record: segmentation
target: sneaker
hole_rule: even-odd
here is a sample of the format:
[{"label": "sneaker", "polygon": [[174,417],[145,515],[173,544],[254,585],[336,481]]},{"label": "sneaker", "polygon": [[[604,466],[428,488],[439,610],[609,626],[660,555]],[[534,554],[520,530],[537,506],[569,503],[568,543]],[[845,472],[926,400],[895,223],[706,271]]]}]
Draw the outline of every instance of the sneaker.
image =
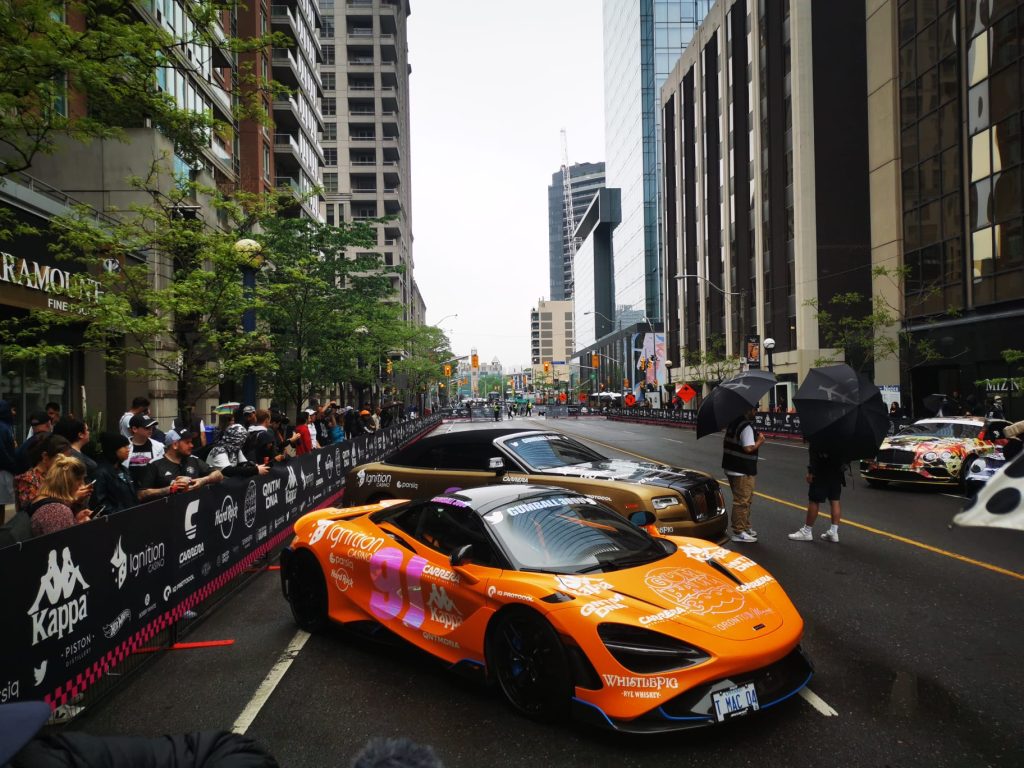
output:
[{"label": "sneaker", "polygon": [[750,528],[752,529],[747,529],[747,533],[755,538],[758,538],[758,534],[755,529]]},{"label": "sneaker", "polygon": [[745,543],[757,543],[758,539],[748,531],[734,532],[731,531],[729,535],[731,541]]},{"label": "sneaker", "polygon": [[820,538],[824,540],[831,541],[835,543],[839,542],[838,531],[827,530],[821,534]]},{"label": "sneaker", "polygon": [[193,619],[198,618],[198,614],[195,610],[187,609],[182,613],[181,618],[184,619]]},{"label": "sneaker", "polygon": [[812,531],[805,527],[802,528],[793,533],[788,534],[788,539],[796,541],[812,541],[813,539]]},{"label": "sneaker", "polygon": [[58,725],[70,722],[84,711],[85,707],[81,705],[71,704],[63,704],[55,708],[47,722],[48,725]]}]

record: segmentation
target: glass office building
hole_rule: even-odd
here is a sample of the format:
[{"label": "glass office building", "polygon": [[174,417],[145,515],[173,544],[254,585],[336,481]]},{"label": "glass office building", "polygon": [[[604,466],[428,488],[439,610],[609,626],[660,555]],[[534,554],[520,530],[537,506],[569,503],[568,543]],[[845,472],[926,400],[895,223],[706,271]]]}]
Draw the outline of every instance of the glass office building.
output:
[{"label": "glass office building", "polygon": [[659,192],[661,131],[659,109],[659,90],[713,3],[709,0],[640,0],[634,3],[603,0],[605,107],[606,185],[622,189],[622,222],[614,234],[614,278],[616,305],[642,311],[651,319],[660,319],[664,277],[662,273],[659,243]]}]

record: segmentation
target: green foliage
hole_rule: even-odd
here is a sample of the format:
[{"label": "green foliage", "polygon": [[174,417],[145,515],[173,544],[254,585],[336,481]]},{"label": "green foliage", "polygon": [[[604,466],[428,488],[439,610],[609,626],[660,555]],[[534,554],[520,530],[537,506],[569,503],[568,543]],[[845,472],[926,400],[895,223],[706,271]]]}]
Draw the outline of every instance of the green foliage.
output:
[{"label": "green foliage", "polygon": [[449,341],[443,330],[434,326],[419,326],[404,324],[400,327],[403,337],[401,343],[404,356],[394,363],[395,381],[404,380],[405,386],[413,392],[424,392],[434,387],[443,379],[442,366],[444,361],[452,357]]},{"label": "green foliage", "polygon": [[[119,0],[11,0],[0,4],[0,176],[29,169],[37,155],[56,153],[62,140],[123,139],[127,128],[140,127],[148,120],[174,143],[177,154],[189,163],[197,159],[212,130],[230,130],[210,114],[179,109],[172,96],[159,89],[156,74],[159,68],[177,63],[184,68],[194,66],[185,55],[190,45],[201,45],[208,56],[216,48],[230,54],[292,44],[288,37],[276,33],[244,40],[224,38],[218,28],[219,15],[230,4],[211,0],[187,3],[193,23],[189,36],[171,34],[163,27],[146,19],[150,5]],[[265,94],[275,95],[284,88],[251,75],[244,67],[238,70],[235,118],[266,116],[258,106]],[[76,101],[83,98],[85,110]]]},{"label": "green foliage", "polygon": [[741,359],[739,355],[726,355],[726,338],[722,335],[716,334],[708,337],[706,347],[703,351],[699,349],[685,351],[683,363],[690,383],[700,385],[710,382],[719,382],[739,372],[741,365]]},{"label": "green foliage", "polygon": [[383,301],[391,296],[392,288],[379,255],[365,253],[376,244],[376,230],[368,221],[331,226],[304,219],[264,218],[260,223],[261,232],[253,237],[261,243],[265,267],[260,273],[257,292],[261,326],[268,336],[270,348],[279,351],[280,359],[264,379],[277,398],[293,404],[297,410],[311,392],[320,391],[339,381],[350,381],[362,388],[377,380],[389,350],[400,349],[402,337],[399,318],[400,307]]}]

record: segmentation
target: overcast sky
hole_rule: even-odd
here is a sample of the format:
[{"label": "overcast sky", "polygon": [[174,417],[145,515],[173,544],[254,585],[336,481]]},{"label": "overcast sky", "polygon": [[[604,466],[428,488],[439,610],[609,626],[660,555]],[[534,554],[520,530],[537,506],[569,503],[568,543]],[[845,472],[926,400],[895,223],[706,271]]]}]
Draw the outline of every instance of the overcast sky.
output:
[{"label": "overcast sky", "polygon": [[474,346],[483,362],[497,357],[506,366],[522,366],[530,363],[529,318],[539,299],[549,299],[547,188],[562,162],[560,129],[567,129],[569,163],[604,161],[601,0],[414,0],[409,21],[409,59],[411,64],[412,222],[415,276],[427,308],[426,321],[447,330],[455,355],[468,355]]}]

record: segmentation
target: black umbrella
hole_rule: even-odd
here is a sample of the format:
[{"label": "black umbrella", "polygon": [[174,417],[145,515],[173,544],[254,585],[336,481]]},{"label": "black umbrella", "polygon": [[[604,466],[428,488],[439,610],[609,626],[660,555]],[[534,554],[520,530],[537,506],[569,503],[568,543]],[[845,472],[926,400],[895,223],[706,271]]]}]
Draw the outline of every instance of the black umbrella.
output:
[{"label": "black umbrella", "polygon": [[777,381],[773,373],[757,369],[741,373],[719,384],[701,404],[697,414],[697,438],[717,432],[727,426],[738,417],[757,404]]},{"label": "black umbrella", "polygon": [[888,412],[877,387],[865,377],[844,364],[831,366],[811,369],[793,399],[800,418],[800,426],[805,437],[819,449],[850,460],[874,457],[890,426]]}]

